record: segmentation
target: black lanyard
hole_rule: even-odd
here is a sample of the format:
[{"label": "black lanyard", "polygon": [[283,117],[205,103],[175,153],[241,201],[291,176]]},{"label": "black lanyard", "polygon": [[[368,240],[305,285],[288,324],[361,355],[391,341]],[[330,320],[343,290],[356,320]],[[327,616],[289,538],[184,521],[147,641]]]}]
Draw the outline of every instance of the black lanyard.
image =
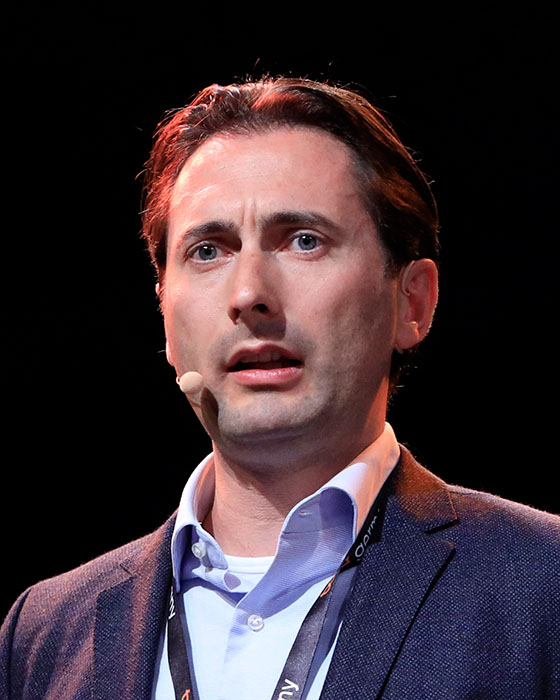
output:
[{"label": "black lanyard", "polygon": [[[388,491],[386,482],[371,508],[353,544],[338,570],[321,593],[307,614],[296,637],[272,696],[272,700],[287,698],[291,700],[302,700],[321,635],[328,617],[329,607],[335,587],[347,585],[346,597],[350,595],[355,576],[349,570],[359,565],[368,545],[377,539],[380,533]],[[177,594],[172,585],[168,623],[168,658],[176,700],[199,700],[193,669],[192,649],[188,633],[188,625],[183,626],[181,618],[185,618],[182,596]]]}]

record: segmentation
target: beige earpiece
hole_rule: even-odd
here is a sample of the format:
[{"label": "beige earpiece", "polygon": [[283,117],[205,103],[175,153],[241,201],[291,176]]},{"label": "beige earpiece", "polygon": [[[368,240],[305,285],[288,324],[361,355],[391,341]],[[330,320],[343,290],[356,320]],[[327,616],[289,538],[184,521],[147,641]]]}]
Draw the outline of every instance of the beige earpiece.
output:
[{"label": "beige earpiece", "polygon": [[178,376],[176,380],[182,392],[190,396],[195,395],[201,392],[204,385],[204,381],[202,375],[195,371],[190,371],[183,374],[180,378]]}]

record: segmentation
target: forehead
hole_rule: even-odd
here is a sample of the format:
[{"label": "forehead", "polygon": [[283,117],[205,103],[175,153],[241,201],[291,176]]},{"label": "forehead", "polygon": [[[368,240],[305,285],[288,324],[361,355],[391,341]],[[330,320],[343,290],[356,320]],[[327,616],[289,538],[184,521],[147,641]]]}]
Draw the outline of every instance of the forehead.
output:
[{"label": "forehead", "polygon": [[326,132],[317,129],[281,127],[272,131],[247,135],[220,134],[206,141],[185,164],[173,188],[170,210],[170,235],[179,223],[177,219],[215,217],[235,217],[246,213],[249,204],[257,214],[268,215],[278,208],[313,209],[318,213],[341,220],[350,215],[362,217],[366,213],[358,182],[354,154],[348,146]]}]

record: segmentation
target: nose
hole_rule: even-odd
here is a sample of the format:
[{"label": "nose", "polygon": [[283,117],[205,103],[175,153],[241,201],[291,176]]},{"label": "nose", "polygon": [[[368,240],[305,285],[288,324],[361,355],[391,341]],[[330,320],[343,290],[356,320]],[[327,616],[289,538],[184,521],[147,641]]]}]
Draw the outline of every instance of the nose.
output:
[{"label": "nose", "polygon": [[280,311],[280,306],[278,282],[274,267],[274,262],[270,259],[270,254],[256,250],[240,251],[234,264],[231,295],[227,312],[234,323],[242,321],[249,323],[275,318]]}]

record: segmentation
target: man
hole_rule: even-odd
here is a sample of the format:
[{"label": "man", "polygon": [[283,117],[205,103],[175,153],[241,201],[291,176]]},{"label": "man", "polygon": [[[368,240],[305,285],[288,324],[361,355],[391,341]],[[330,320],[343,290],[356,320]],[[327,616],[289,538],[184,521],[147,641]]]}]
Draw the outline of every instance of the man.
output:
[{"label": "man", "polygon": [[385,119],[368,102],[351,92],[303,80],[277,79],[239,86],[210,87],[161,126],[148,166],[144,230],[158,273],[158,287],[167,338],[167,357],[213,443],[213,453],[192,473],[176,515],[157,532],[67,574],[34,586],[19,598],[3,627],[3,695],[8,698],[182,698],[258,700],[266,698],[553,698],[560,694],[558,553],[560,548],[560,519],[490,496],[447,485],[418,465],[385,423],[387,400],[408,354],[428,333],[437,299],[437,214],[427,183]]}]

